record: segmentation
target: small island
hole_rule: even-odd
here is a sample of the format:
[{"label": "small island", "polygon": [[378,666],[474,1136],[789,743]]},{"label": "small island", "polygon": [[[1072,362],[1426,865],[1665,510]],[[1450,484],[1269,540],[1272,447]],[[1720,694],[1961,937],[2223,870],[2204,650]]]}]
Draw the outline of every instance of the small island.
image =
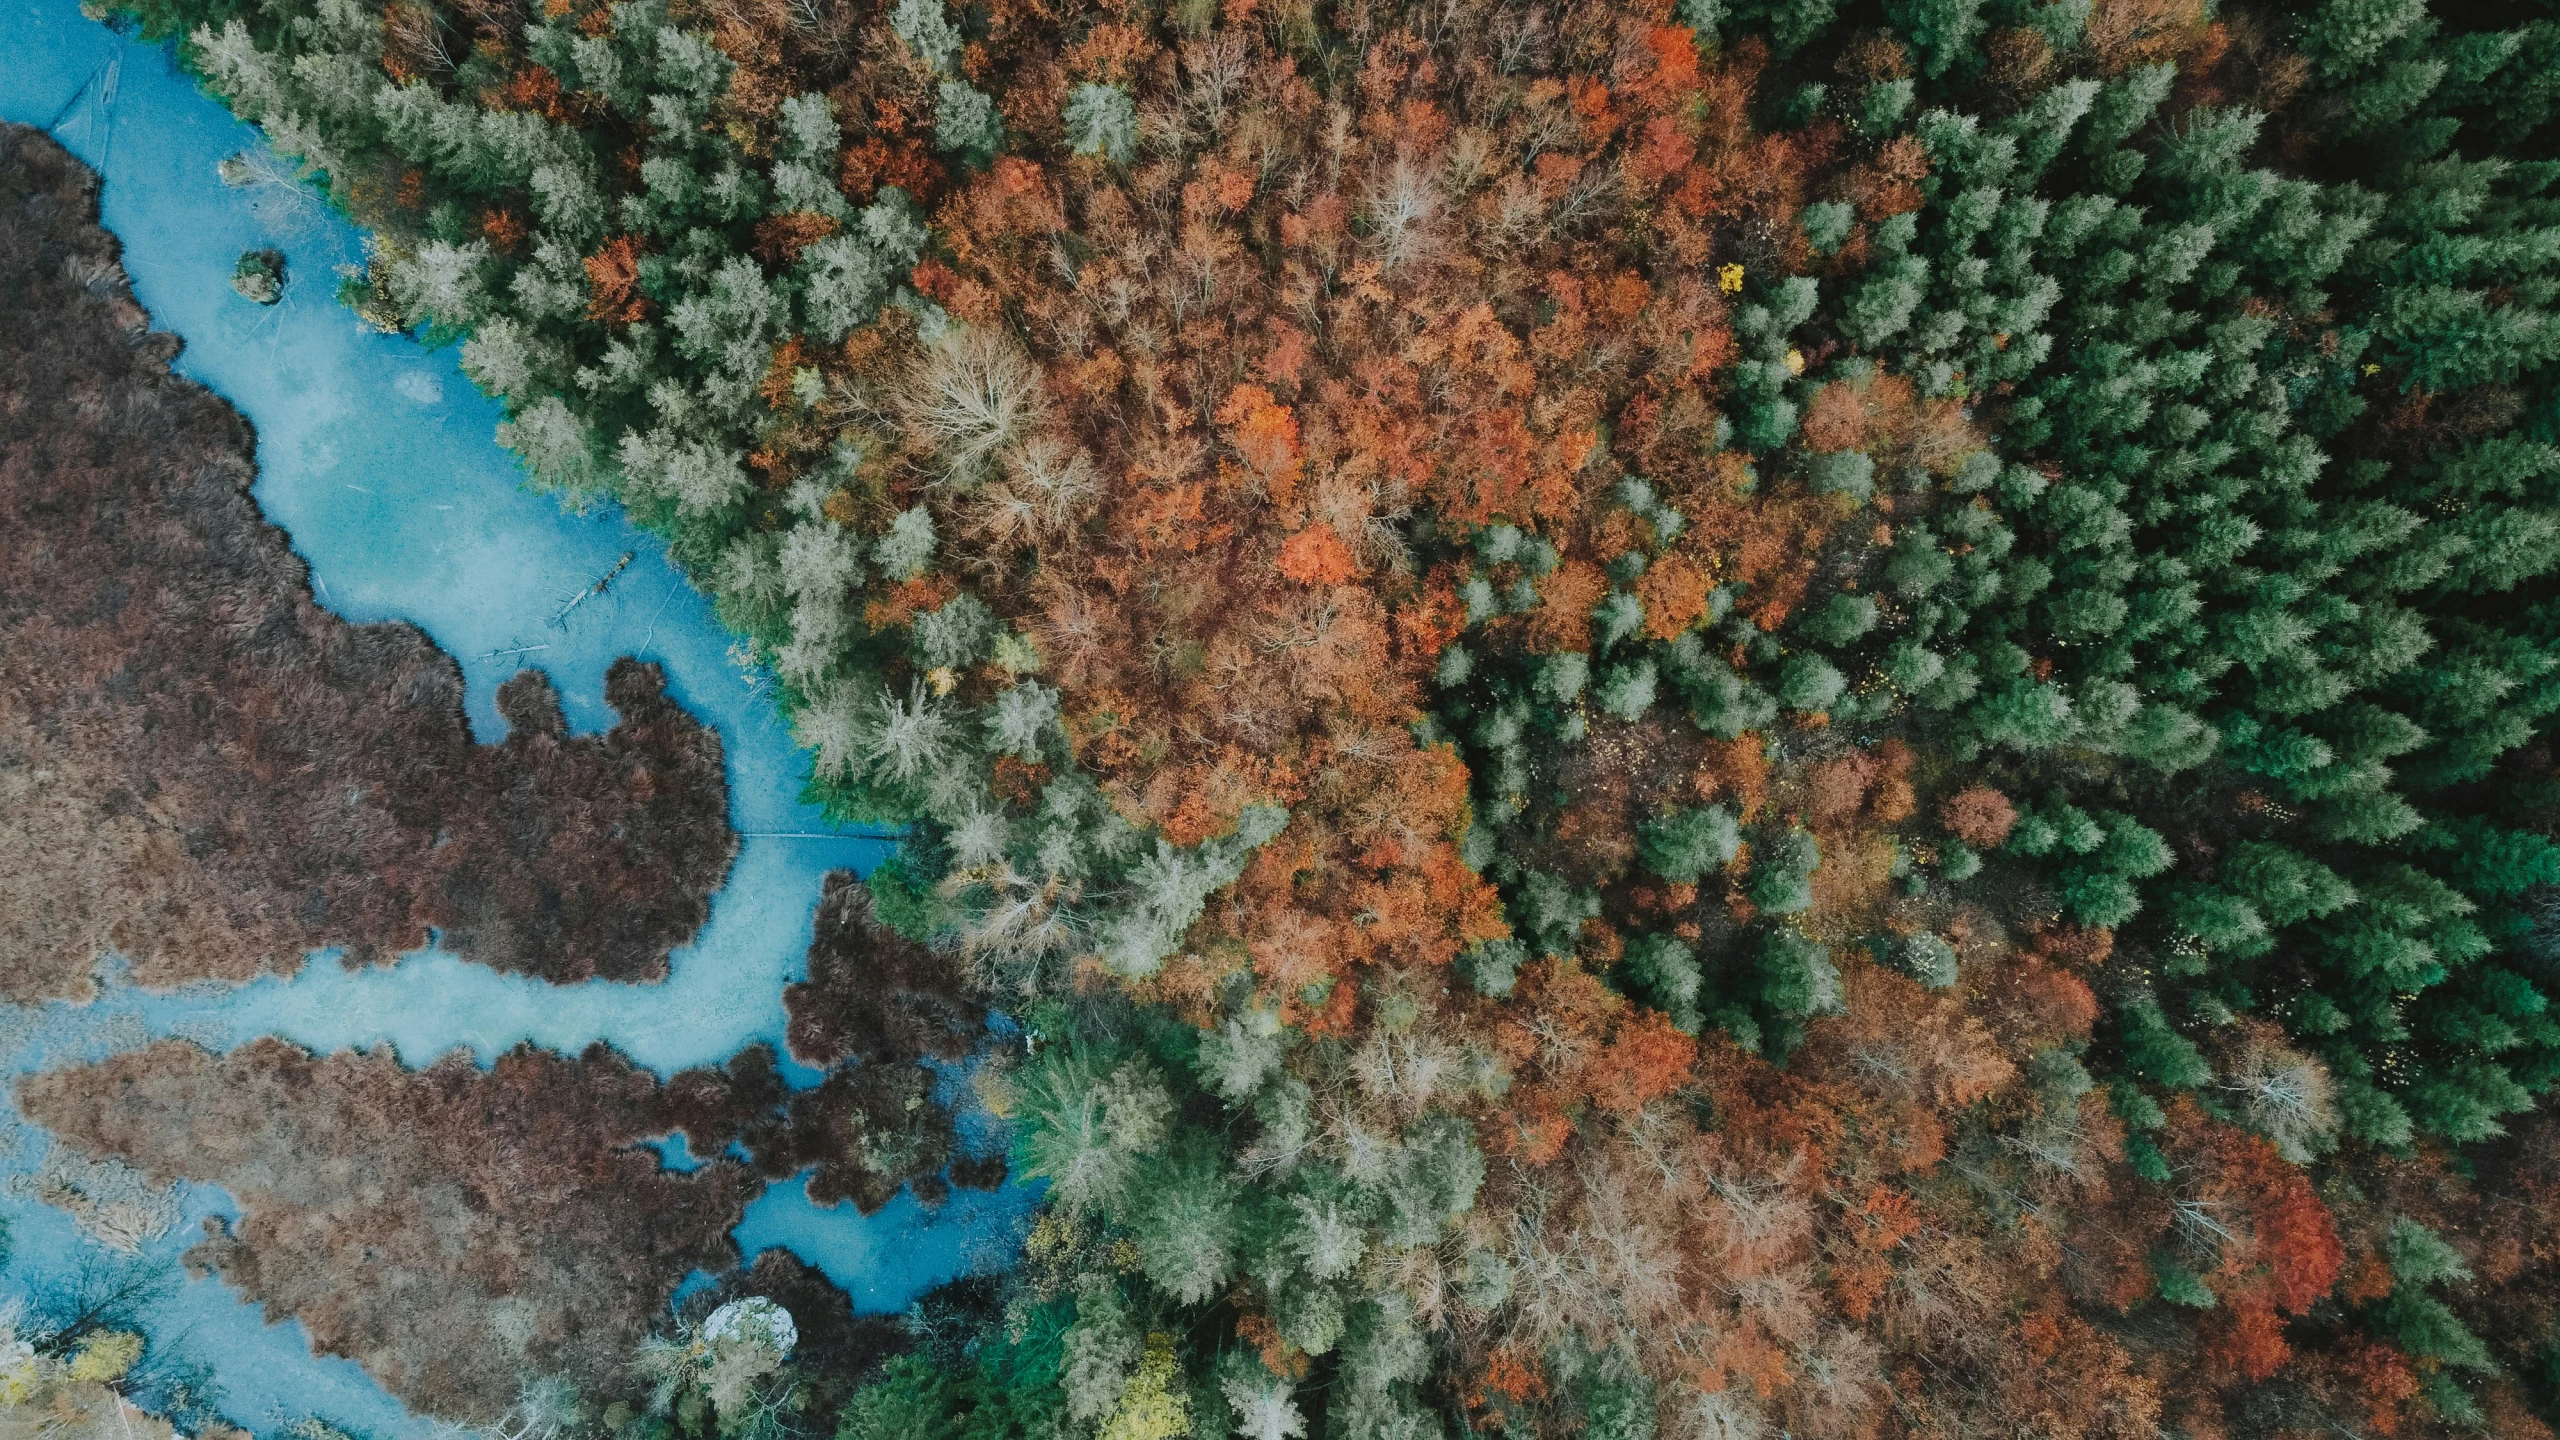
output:
[{"label": "small island", "polygon": [[245,298],[262,305],[272,305],[281,301],[285,281],[284,272],[285,256],[275,248],[243,252],[233,269],[231,283],[234,289]]}]

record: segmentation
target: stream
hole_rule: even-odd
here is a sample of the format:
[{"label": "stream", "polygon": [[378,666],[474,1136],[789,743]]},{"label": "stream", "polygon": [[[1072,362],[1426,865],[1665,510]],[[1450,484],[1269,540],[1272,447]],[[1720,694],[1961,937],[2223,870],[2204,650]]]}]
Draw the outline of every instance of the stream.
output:
[{"label": "stream", "polygon": [[[412,1068],[465,1048],[483,1064],[523,1041],[572,1055],[598,1040],[663,1075],[784,1039],[783,986],[802,977],[823,875],[833,868],[867,871],[889,852],[886,839],[842,831],[798,799],[805,763],[772,709],[768,679],[739,663],[706,598],[685,584],[658,544],[607,505],[581,516],[524,487],[514,459],[491,438],[501,412],[460,373],[457,352],[370,332],[334,298],[338,267],[362,264],[363,238],[176,67],[168,49],[136,43],[81,15],[76,0],[0,0],[0,119],[41,126],[104,177],[101,222],[121,240],[136,299],[186,344],[174,368],[226,398],[257,430],[256,502],[309,565],[319,603],[350,620],[413,622],[461,665],[475,738],[497,739],[496,687],[526,665],[548,673],[573,731],[606,729],[603,671],[624,653],[663,664],[671,697],[722,737],[739,858],[694,944],[675,951],[665,983],[556,985],[490,971],[429,947],[389,967],[349,972],[323,952],[291,979],[150,993],[112,984],[91,1004],[0,1011],[0,1078],[90,1060],[170,1034],[221,1049],[267,1034],[319,1051],[388,1045]],[[313,1356],[296,1322],[273,1323],[219,1280],[185,1277],[176,1260],[209,1216],[234,1214],[221,1189],[181,1185],[177,1223],[141,1253],[173,1274],[174,1291],[147,1312],[154,1349],[210,1370],[229,1419],[264,1433],[309,1416],[376,1438],[432,1432],[349,1361]],[[929,1213],[905,1192],[875,1216],[812,1207],[797,1179],[770,1187],[734,1232],[745,1255],[784,1246],[827,1273],[863,1310],[892,1311],[1006,1246],[1032,1200],[1025,1187],[966,1191]],[[109,1255],[54,1209],[6,1191],[5,1179],[33,1171],[51,1141],[8,1108],[0,1108],[0,1208],[15,1245],[0,1299],[60,1284]],[[262,308],[236,295],[227,278],[244,249],[283,251],[288,283],[281,303]],[[217,178],[217,162],[245,150],[267,178],[236,188]],[[637,556],[604,592],[561,611],[627,554]]]}]

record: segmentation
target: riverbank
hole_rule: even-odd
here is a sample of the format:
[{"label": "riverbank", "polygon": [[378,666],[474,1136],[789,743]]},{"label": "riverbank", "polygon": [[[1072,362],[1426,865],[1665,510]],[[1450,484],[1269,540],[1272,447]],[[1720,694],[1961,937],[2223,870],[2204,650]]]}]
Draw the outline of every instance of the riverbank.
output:
[{"label": "riverbank", "polygon": [[525,669],[499,690],[510,733],[496,745],[474,745],[461,710],[461,669],[411,625],[350,625],[317,606],[284,534],[263,521],[249,497],[254,438],[235,410],[166,367],[179,345],[129,297],[115,239],[96,225],[93,174],[34,129],[0,129],[0,388],[17,399],[0,427],[11,455],[0,488],[20,560],[0,576],[0,652],[0,866],[24,889],[0,915],[0,999],[89,998],[94,958],[109,946],[132,961],[136,982],[155,987],[293,972],[309,950],[337,946],[351,963],[382,963],[439,933],[446,949],[485,966],[557,980],[662,980],[669,949],[693,939],[734,856],[719,738],[667,700],[658,666],[618,659],[607,680],[619,722],[601,735],[570,736],[548,677]]},{"label": "riverbank", "polygon": [[[293,275],[326,275],[362,242],[309,200],[222,186],[217,161],[257,142],[171,70],[162,52],[132,45],[50,2],[11,7],[10,30],[28,41],[0,76],[0,115],[46,123],[84,159],[107,162],[104,219],[121,233],[138,300],[188,339],[173,368],[219,392],[257,427],[259,510],[289,533],[323,609],[356,623],[407,620],[460,663],[459,702],[477,742],[520,741],[552,728],[538,703],[507,722],[499,685],[521,665],[537,665],[556,694],[564,744],[598,737],[612,718],[604,677],[615,656],[634,653],[663,669],[668,704],[698,715],[718,737],[730,824],[744,842],[695,942],[673,951],[663,984],[552,983],[493,971],[440,947],[360,970],[325,962],[242,986],[136,990],[114,964],[96,1001],[0,1013],[0,1074],[99,1062],[160,1036],[183,1035],[219,1054],[272,1034],[319,1053],[390,1044],[407,1067],[463,1050],[482,1067],[525,1041],[568,1055],[600,1042],[658,1076],[724,1061],[759,1043],[783,1048],[786,985],[806,975],[812,913],[831,869],[867,870],[887,844],[836,830],[797,800],[804,762],[774,719],[756,672],[738,667],[706,605],[618,515],[570,515],[522,489],[510,458],[489,441],[490,414],[444,354],[368,332],[316,287],[294,289],[267,311],[232,293],[223,277],[245,247],[280,247]],[[207,1219],[235,1225],[248,1219],[220,1189],[183,1183],[168,1192],[169,1227],[139,1241],[134,1263],[167,1275],[171,1290],[151,1307],[154,1341],[210,1368],[225,1388],[224,1414],[262,1430],[314,1414],[381,1437],[422,1426],[352,1366],[311,1356],[296,1326],[272,1326],[216,1279],[182,1279],[176,1257]],[[1023,1208],[1015,1192],[959,1197],[935,1211],[901,1190],[874,1216],[811,1204],[806,1183],[788,1171],[732,1219],[746,1258],[779,1243],[828,1273],[867,1311],[895,1311],[929,1286],[1001,1251]],[[100,1251],[59,1212],[15,1192],[0,1200],[20,1242],[3,1284],[28,1293],[59,1283]],[[35,1126],[11,1123],[0,1173],[33,1177],[52,1144]],[[631,568],[556,624],[566,602],[628,555]],[[782,1059],[776,1069],[788,1086],[816,1086],[823,1072]],[[937,1099],[966,1090],[937,1079]]]}]

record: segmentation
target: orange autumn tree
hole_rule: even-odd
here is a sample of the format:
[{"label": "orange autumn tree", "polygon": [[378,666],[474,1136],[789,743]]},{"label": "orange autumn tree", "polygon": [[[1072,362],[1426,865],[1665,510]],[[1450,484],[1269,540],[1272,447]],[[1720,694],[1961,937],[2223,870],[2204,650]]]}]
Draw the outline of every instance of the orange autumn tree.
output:
[{"label": "orange autumn tree", "polygon": [[[2513,1418],[2515,1387],[2496,1380],[2443,1275],[2534,1275],[2529,1177],[2468,1210],[2445,1154],[2329,1156],[2391,1139],[2382,1089],[2258,1034],[2263,1023],[2362,1026],[2395,1076],[2444,1037],[2386,978],[2344,1019],[2311,1003],[2300,929],[2241,967],[2259,910],[2222,908],[2229,944],[2098,921],[2213,879],[2216,840],[2072,805],[2125,777],[2064,740],[2059,704],[2134,705],[2145,687],[2044,689],[2118,660],[2108,599],[2145,566],[2107,488],[2216,469],[2107,424],[2236,445],[2303,494],[2202,532],[2301,551],[2293,509],[2428,430],[2488,434],[2530,404],[2499,382],[2457,402],[2352,365],[2365,328],[2241,252],[2260,220],[2351,242],[2363,201],[2305,212],[2249,165],[2315,153],[2316,108],[2259,133],[2230,106],[2279,107],[2310,71],[2292,23],[2191,4],[1852,7],[1833,45],[1800,48],[1830,7],[1737,4],[1702,35],[1668,5],[1085,4],[680,0],[666,7],[403,0],[332,65],[253,65],[259,43],[337,43],[254,0],[259,32],[201,48],[247,106],[380,79],[331,178],[394,231],[384,293],[459,332],[538,475],[608,489],[670,540],[772,672],[833,807],[913,826],[871,885],[880,912],[1019,1004],[1043,1048],[987,1090],[1026,1119],[1025,1164],[1052,1187],[1010,1334],[1059,1336],[1067,1420],[1123,1435],[1221,1405],[1257,1433],[1417,1433],[1452,1421],[1561,1435],[2289,1433]],[[2182,570],[2298,594],[2253,644],[2347,624],[2349,575],[2267,576],[2228,553]],[[2051,753],[1973,752],[1896,718],[1902,694],[1971,695],[1995,671],[1981,714]],[[2394,414],[2350,465],[2265,464],[2300,428],[2371,400]],[[2533,987],[2516,978],[2476,1020],[2484,1056],[2541,1023]],[[2108,360],[2120,334],[2197,329],[2218,353]],[[1955,648],[1931,641],[1997,587],[2017,623]],[[2264,396],[2256,418],[2185,403],[2204,358],[2222,393]],[[442,143],[473,108],[513,155]],[[2251,826],[2298,819],[2272,786],[2244,793]],[[2269,740],[2295,759],[2340,736]]]},{"label": "orange autumn tree", "polygon": [[[1666,645],[1734,615],[1771,640],[1854,585],[1872,522],[1734,439],[1719,386],[1743,348],[1710,261],[1777,278],[1810,261],[1790,225],[1826,168],[1874,165],[1829,122],[1770,135],[1748,121],[1763,60],[1749,45],[1712,58],[1660,18],[1596,11],[1541,16],[1530,32],[1372,30],[1354,52],[1299,51],[1284,21],[1248,12],[1186,30],[1102,22],[1056,51],[1054,87],[1127,86],[1155,137],[1130,160],[1072,150],[1036,106],[1021,110],[1026,149],[957,184],[916,285],[972,332],[996,335],[1039,397],[990,467],[955,476],[951,444],[896,418],[946,352],[894,324],[874,349],[815,361],[829,384],[881,397],[884,508],[922,506],[959,545],[969,591],[1021,632],[1058,688],[1073,761],[1126,823],[1190,844],[1219,842],[1259,803],[1289,814],[1150,975],[1071,966],[1082,1006],[1134,995],[1182,1033],[1055,1023],[1060,1045],[1019,1074],[1039,1174],[1086,1174],[1072,1118],[1111,1093],[1230,1108],[1244,1170],[1312,1187],[1387,1136],[1471,1183],[1436,1247],[1388,1246],[1358,1286],[1289,1258],[1186,1269],[1169,1199],[1119,1191],[1126,1214],[1071,1188],[1028,1291],[1066,1301],[1122,1239],[1140,1256],[1118,1304],[1187,1293],[1214,1272],[1264,1370],[1281,1382],[1322,1372],[1365,1394],[1340,1330],[1411,1326],[1465,1376],[1483,1420],[1536,1429],[1585,1399],[1522,1357],[1621,1354],[1682,1422],[1860,1434],[1890,1423],[1895,1366],[1928,1360],[1906,1403],[1955,1434],[2037,1418],[2058,1433],[2133,1433],[2181,1383],[2161,1359],[2038,1297],[2074,1272],[2058,1222],[2028,1219],[2137,1189],[2121,1121],[2051,1056],[2088,1042],[2097,1011],[2071,945],[2006,971],[2015,936],[1992,914],[1894,887],[1898,835],[1934,842],[1939,793],[1916,794],[1909,751],[1865,750],[1807,720],[1724,738],[1591,711],[1567,772],[1520,804],[1565,878],[1601,898],[1527,955],[1521,919],[1462,847],[1506,796],[1500,773],[1421,722],[1478,667],[1593,655],[1622,588],[1642,607],[1631,632]],[[1824,950],[1841,1001],[1804,1012],[1784,1071],[1721,1036],[1683,1034],[1638,979],[1637,917],[1708,955],[1758,946],[1749,846],[1697,881],[1663,884],[1632,868],[1641,830],[1670,796],[1815,837],[1814,905],[1786,927]],[[1950,473],[1979,448],[1958,412],[1882,375],[1840,388],[1796,455],[1861,452]],[[1932,943],[1973,963],[1955,989],[1931,991],[1896,971]],[[1165,1192],[1202,1217],[1239,1202],[1176,1167]],[[1040,904],[956,873],[942,893],[962,907]],[[2036,1392],[2057,1359],[2092,1387],[2064,1405]],[[1499,47],[1526,43],[1560,70],[1511,75]],[[1443,1149],[1435,1116],[1465,1118],[1474,1160]],[[1412,1375],[1376,1381],[1375,1404],[1412,1404]],[[1004,803],[1028,818],[1041,792],[1018,786]]]}]

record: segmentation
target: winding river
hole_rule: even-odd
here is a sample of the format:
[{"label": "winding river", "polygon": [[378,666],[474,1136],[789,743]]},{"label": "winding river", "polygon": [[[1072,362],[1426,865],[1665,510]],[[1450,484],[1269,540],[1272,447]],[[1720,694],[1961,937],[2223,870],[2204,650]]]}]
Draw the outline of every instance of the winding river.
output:
[{"label": "winding river", "polygon": [[[0,0],[0,118],[41,126],[103,175],[102,222],[121,239],[137,299],[186,345],[175,368],[229,400],[257,429],[257,502],[309,564],[320,602],[351,621],[411,621],[462,665],[475,735],[501,734],[496,686],[526,664],[550,674],[573,730],[604,729],[603,671],[623,653],[661,662],[674,699],[723,737],[739,859],[695,944],[676,952],[664,984],[551,986],[423,949],[390,968],[350,971],[319,956],[292,979],[155,994],[114,986],[92,1004],[0,1013],[0,1079],[178,1034],[219,1049],[270,1033],[318,1051],[389,1044],[412,1067],[465,1048],[484,1063],[521,1041],[572,1054],[599,1040],[661,1073],[722,1060],[759,1040],[782,1046],[782,986],[801,976],[823,874],[833,868],[867,870],[888,852],[882,838],[841,832],[797,798],[805,770],[758,674],[738,664],[706,598],[687,586],[655,542],[607,506],[581,516],[523,488],[514,460],[491,439],[499,412],[459,371],[456,353],[369,332],[333,298],[336,268],[362,262],[362,236],[274,163],[270,181],[234,188],[216,176],[221,158],[266,147],[175,68],[171,56],[81,16],[76,0]],[[231,1201],[218,1188],[186,1186],[178,1224],[143,1253],[175,1274],[175,1290],[148,1313],[156,1350],[210,1369],[231,1420],[264,1432],[310,1415],[379,1438],[430,1431],[351,1362],[312,1356],[296,1323],[273,1324],[217,1280],[184,1278],[175,1259]],[[894,1310],[1004,1242],[1030,1202],[1025,1190],[965,1191],[930,1213],[904,1195],[873,1217],[812,1207],[797,1181],[770,1188],[734,1233],[745,1254],[783,1245],[825,1271],[865,1310]],[[62,1282],[103,1254],[55,1209],[0,1192],[15,1244],[0,1297]],[[244,249],[283,250],[290,280],[282,303],[265,309],[239,298],[226,281]],[[0,1108],[0,1179],[34,1169],[49,1139]],[[563,606],[628,552],[638,557],[605,592],[561,614]]]}]

